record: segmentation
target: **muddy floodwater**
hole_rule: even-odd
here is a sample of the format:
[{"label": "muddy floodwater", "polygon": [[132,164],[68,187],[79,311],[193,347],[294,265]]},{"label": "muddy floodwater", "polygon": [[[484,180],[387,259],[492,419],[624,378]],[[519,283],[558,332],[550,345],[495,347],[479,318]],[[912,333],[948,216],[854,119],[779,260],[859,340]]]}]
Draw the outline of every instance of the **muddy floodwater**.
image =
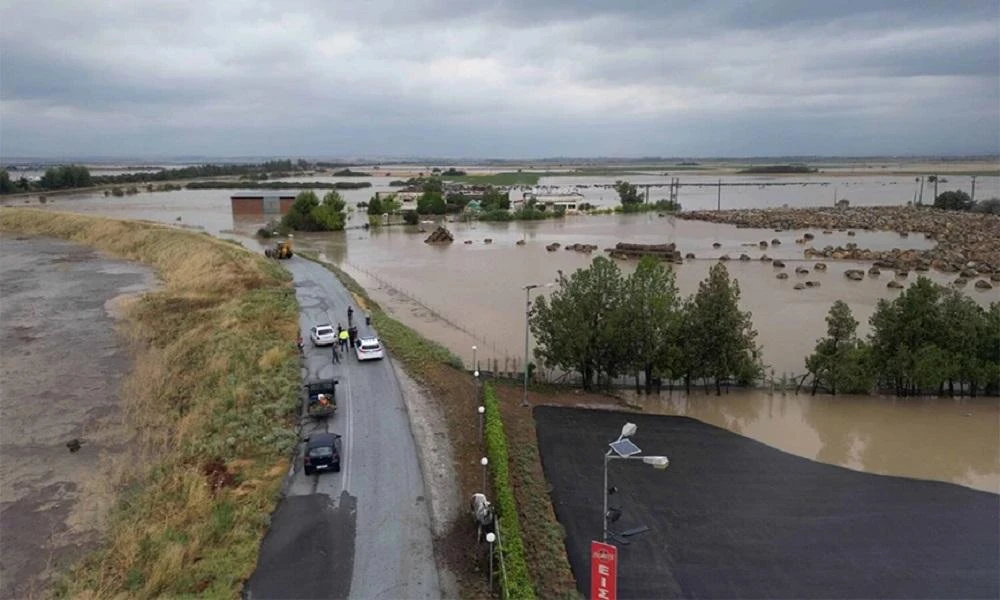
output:
[{"label": "muddy floodwater", "polygon": [[[729,254],[728,270],[740,283],[742,308],[752,313],[765,363],[780,377],[804,373],[804,360],[825,333],[825,315],[834,301],[841,298],[851,306],[863,336],[879,298],[892,298],[900,292],[885,288],[894,275],[890,272],[855,283],[844,278],[844,270],[871,266],[861,262],[826,260],[827,271],[815,271],[816,260],[801,259],[804,246],[794,243],[800,232],[742,229],[729,225],[677,220],[646,214],[568,218],[564,220],[527,223],[449,223],[456,242],[446,245],[424,244],[425,235],[400,228],[347,232],[344,237],[300,235],[297,244],[316,248],[331,260],[342,265],[390,306],[398,306],[401,315],[411,314],[417,328],[451,347],[465,360],[471,362],[472,346],[477,345],[479,360],[523,360],[525,295],[523,285],[552,283],[560,270],[566,273],[588,265],[601,251],[589,255],[567,250],[546,251],[546,245],[556,241],[563,245],[590,243],[604,249],[620,241],[647,243],[675,242],[683,253],[692,252],[698,257],[674,268],[681,294],[693,294],[719,256]],[[853,238],[844,233],[823,234],[816,230],[816,246],[846,244],[849,239],[869,248],[927,248],[932,243],[919,236],[901,238],[895,233],[859,232]],[[786,261],[789,280],[778,280],[775,276],[780,269],[758,259],[763,253]],[[969,296],[982,303],[1000,300],[1000,290],[968,290]],[[782,245],[762,251],[756,248],[760,240],[780,239]],[[951,281],[943,273],[929,272],[925,275],[942,284]],[[820,286],[795,291],[795,282],[816,281]],[[636,261],[617,261],[626,274],[634,268]],[[801,266],[810,270],[808,274],[796,275],[794,269]],[[752,260],[737,260],[745,252]],[[539,288],[533,294],[546,293],[550,290]],[[722,245],[713,250],[713,241]]]},{"label": "muddy floodwater", "polygon": [[[525,284],[543,284],[583,266],[616,242],[676,243],[682,253],[693,252],[696,258],[674,267],[681,294],[692,294],[721,255],[729,255],[728,269],[742,287],[741,307],[751,312],[768,370],[777,379],[804,374],[804,360],[825,333],[825,316],[835,299],[848,302],[864,336],[878,300],[900,294],[885,285],[895,277],[891,271],[853,283],[843,276],[846,269],[871,267],[865,262],[826,260],[826,272],[813,269],[818,261],[803,259],[804,245],[794,243],[806,230],[780,232],[661,217],[655,214],[584,216],[538,222],[488,223],[445,223],[456,238],[451,245],[428,245],[423,240],[437,223],[423,223],[420,227],[390,227],[367,231],[355,228],[367,219],[355,211],[346,232],[296,235],[295,246],[314,250],[351,273],[388,312],[426,336],[446,345],[471,366],[474,353],[482,369],[513,370],[524,363]],[[697,417],[799,455],[863,470],[947,481],[997,492],[1000,452],[997,399],[959,402],[868,398],[815,398],[749,392],[718,397],[695,395],[684,405],[677,394],[647,409]],[[47,207],[120,217],[148,219],[228,236],[235,232],[249,248],[261,248],[250,236],[264,221],[264,217],[233,219],[227,190],[182,191],[109,199],[93,194],[50,198]],[[855,204],[903,204],[912,197],[911,177],[838,179],[839,189],[854,186],[846,196]],[[867,249],[924,249],[934,244],[920,235],[901,236],[891,232],[831,232],[812,230],[814,248],[852,243]],[[802,206],[821,204],[820,196],[786,195],[793,187],[723,187],[723,207]],[[984,306],[1000,299],[1000,289],[978,290],[970,284],[962,292]],[[698,201],[682,187],[681,202],[689,209],[714,207],[714,189]],[[388,189],[386,178],[371,178],[380,182],[373,188],[345,192],[349,205],[368,198],[375,190]],[[546,244],[596,244],[600,250],[590,255],[564,250],[546,251]],[[980,177],[976,196],[998,195],[998,178]],[[758,259],[764,254],[787,263],[788,280],[775,279],[777,268]],[[941,284],[955,278],[932,270],[924,275]],[[795,291],[795,282],[816,281],[820,286]],[[635,268],[635,261],[617,261],[626,274]],[[944,189],[953,189],[962,177],[955,177]],[[809,268],[809,274],[794,274],[797,266]],[[770,244],[765,251],[757,247],[762,239]],[[825,189],[811,184],[800,190]],[[550,291],[540,287],[531,297]],[[737,260],[745,252],[751,261]]]},{"label": "muddy floodwater", "polygon": [[[125,344],[115,327],[115,310],[123,298],[149,288],[154,281],[151,271],[137,264],[114,260],[82,246],[44,238],[19,238],[5,233],[0,239],[0,503],[0,598],[43,597],[52,575],[96,545],[112,495],[109,478],[127,452],[129,435],[124,423],[118,386],[131,365]],[[66,444],[74,438],[83,441],[78,451],[71,454]]]},{"label": "muddy floodwater", "polygon": [[[826,463],[866,472],[948,482],[1000,494],[1000,398],[956,399],[810,395],[755,390],[734,392],[717,396],[696,391],[689,395],[676,391],[647,397],[625,392],[626,397],[648,413],[688,416],[732,431],[796,455]],[[641,447],[641,430],[635,439]]]}]

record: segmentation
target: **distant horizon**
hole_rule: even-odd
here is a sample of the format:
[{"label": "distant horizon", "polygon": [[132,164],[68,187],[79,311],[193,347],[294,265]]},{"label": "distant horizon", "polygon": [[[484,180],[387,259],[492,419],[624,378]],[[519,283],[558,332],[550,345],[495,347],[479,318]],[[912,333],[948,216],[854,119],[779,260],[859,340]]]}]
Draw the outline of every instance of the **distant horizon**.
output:
[{"label": "distant horizon", "polygon": [[923,160],[948,162],[1000,160],[1000,154],[975,154],[947,153],[931,154],[915,153],[911,154],[831,155],[772,155],[738,156],[574,156],[498,158],[492,157],[406,156],[372,155],[338,156],[282,154],[242,155],[209,154],[197,155],[156,154],[138,155],[65,155],[0,157],[0,167],[15,167],[42,164],[50,165],[71,163],[97,165],[151,165],[155,163],[179,164],[220,162],[225,163],[243,162],[251,164],[275,160],[305,160],[311,162],[333,162],[347,164],[398,164],[459,165],[550,164],[554,163],[577,164],[607,164],[619,162],[631,164],[654,163],[674,163],[682,161],[735,162],[767,161],[774,162],[809,162],[832,160],[850,162],[884,160]]}]

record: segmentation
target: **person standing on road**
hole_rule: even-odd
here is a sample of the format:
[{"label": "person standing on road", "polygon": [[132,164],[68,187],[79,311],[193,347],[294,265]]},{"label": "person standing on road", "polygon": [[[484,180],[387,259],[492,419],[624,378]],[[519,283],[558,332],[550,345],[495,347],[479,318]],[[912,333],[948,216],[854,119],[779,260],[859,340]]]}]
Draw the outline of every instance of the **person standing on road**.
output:
[{"label": "person standing on road", "polygon": [[358,332],[357,328],[352,326],[348,331],[349,338],[352,349],[355,345],[356,341],[358,338]]},{"label": "person standing on road", "polygon": [[370,311],[366,311],[365,317],[365,321],[366,327],[370,328],[371,324],[371,313]]},{"label": "person standing on road", "polygon": [[348,320],[348,325],[350,328],[353,324],[353,307],[349,306],[347,310]]},{"label": "person standing on road", "polygon": [[342,351],[346,352],[349,338],[348,330],[341,330],[339,336],[339,341]]},{"label": "person standing on road", "polygon": [[304,354],[304,342],[300,332],[297,337],[297,346],[301,356]]},{"label": "person standing on road", "polygon": [[338,343],[333,344],[332,349],[332,360],[333,364],[340,364],[340,355],[338,349],[339,344],[340,346],[340,341],[336,342]]}]

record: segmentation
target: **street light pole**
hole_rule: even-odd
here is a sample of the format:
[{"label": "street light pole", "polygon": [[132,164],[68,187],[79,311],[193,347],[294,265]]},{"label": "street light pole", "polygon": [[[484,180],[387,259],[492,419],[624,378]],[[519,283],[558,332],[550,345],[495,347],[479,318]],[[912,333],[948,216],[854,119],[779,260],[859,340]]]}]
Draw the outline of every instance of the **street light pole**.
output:
[{"label": "street light pole", "polygon": [[[607,544],[608,532],[608,497],[609,493],[608,480],[608,464],[610,460],[639,460],[657,469],[665,469],[670,464],[667,456],[640,456],[641,450],[633,444],[634,453],[626,455],[618,454],[619,450],[613,445],[604,455],[603,493],[603,520],[602,541]],[[620,435],[615,443],[634,435],[637,429],[636,425],[632,423],[626,423],[623,427]]]},{"label": "street light pole", "polygon": [[529,339],[529,323],[531,302],[530,299],[530,291],[539,286],[536,284],[525,285],[526,299],[525,322],[525,338],[524,369],[523,392],[521,407],[525,407],[529,405],[527,398],[528,384]]},{"label": "street light pole", "polygon": [[608,502],[608,463],[611,450],[608,450],[604,456],[604,467],[603,490],[603,530],[602,541],[607,544],[607,535],[608,531],[607,526]]},{"label": "street light pole", "polygon": [[552,287],[552,283],[542,285],[536,284],[530,284],[523,287],[526,293],[525,326],[525,339],[524,370],[523,393],[521,405],[523,407],[529,406],[527,397],[528,387],[529,340],[529,323],[531,306],[530,293],[531,290],[539,287]]}]

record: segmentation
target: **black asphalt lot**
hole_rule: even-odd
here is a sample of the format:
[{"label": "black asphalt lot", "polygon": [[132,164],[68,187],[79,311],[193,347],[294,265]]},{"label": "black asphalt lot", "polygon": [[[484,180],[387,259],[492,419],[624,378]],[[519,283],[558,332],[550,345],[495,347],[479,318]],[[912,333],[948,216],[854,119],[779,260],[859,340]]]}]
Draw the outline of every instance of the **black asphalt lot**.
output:
[{"label": "black asphalt lot", "polygon": [[603,454],[628,420],[639,425],[633,440],[646,455],[668,455],[670,468],[662,472],[638,461],[611,461],[608,484],[619,488],[609,505],[623,510],[623,516],[611,529],[620,531],[644,524],[652,528],[619,548],[619,598],[1000,598],[1000,496],[952,484],[862,473],[801,458],[691,418],[539,406],[534,410],[541,454],[557,516],[567,531],[567,549],[580,591],[589,596],[589,543],[601,537]]}]

